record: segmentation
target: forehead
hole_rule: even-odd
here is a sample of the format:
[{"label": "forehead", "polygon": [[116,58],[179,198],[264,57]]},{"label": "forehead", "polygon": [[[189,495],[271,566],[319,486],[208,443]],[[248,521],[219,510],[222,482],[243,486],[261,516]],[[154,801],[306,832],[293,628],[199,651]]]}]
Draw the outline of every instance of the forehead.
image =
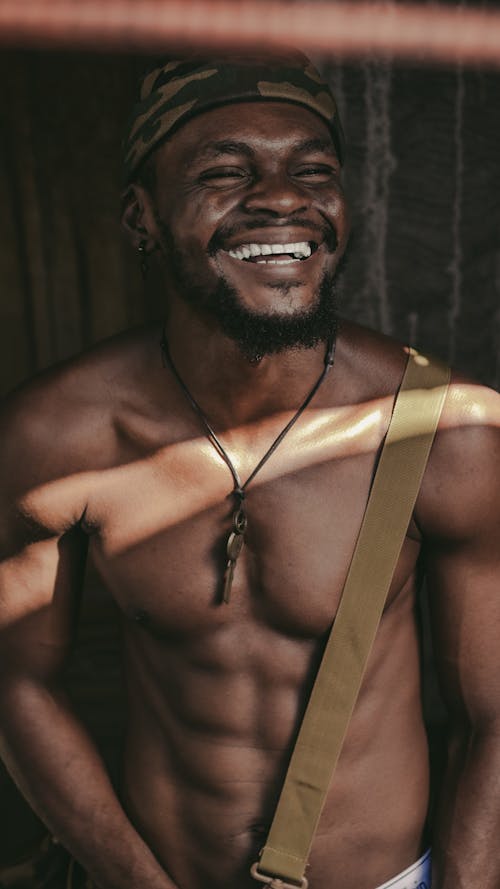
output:
[{"label": "forehead", "polygon": [[327,125],[318,115],[304,107],[287,102],[244,102],[230,104],[204,112],[186,123],[157,150],[160,162],[163,157],[171,162],[179,161],[188,162],[223,153],[225,145],[228,153],[235,153],[234,146],[238,144],[246,147],[249,153],[265,152],[284,153],[315,147],[335,154],[333,139]]}]

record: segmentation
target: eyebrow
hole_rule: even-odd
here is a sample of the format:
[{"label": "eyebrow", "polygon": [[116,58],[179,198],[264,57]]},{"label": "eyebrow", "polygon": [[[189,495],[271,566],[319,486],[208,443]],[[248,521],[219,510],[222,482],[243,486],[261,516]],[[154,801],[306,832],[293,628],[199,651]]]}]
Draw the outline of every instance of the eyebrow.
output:
[{"label": "eyebrow", "polygon": [[252,149],[245,143],[231,140],[210,141],[204,145],[202,150],[196,158],[202,160],[217,158],[224,155],[244,155],[248,157],[253,157],[254,153]]},{"label": "eyebrow", "polygon": [[297,153],[320,152],[336,156],[336,153],[334,145],[331,139],[319,138],[304,140],[304,141],[295,146],[293,150]]},{"label": "eyebrow", "polygon": [[[217,140],[208,142],[204,145],[202,151],[197,155],[197,160],[202,161],[218,158],[227,155],[242,155],[248,158],[254,158],[254,151],[247,143],[233,140]],[[317,152],[326,153],[332,156],[337,157],[333,143],[330,139],[318,138],[307,139],[292,147],[293,153],[308,153]]]}]

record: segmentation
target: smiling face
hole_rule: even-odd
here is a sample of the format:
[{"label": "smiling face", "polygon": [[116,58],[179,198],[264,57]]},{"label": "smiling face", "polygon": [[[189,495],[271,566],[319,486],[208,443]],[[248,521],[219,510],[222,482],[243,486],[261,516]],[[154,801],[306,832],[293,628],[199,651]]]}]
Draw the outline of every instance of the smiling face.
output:
[{"label": "smiling face", "polygon": [[285,103],[256,102],[229,105],[198,115],[155,152],[156,180],[151,209],[155,229],[152,233],[161,250],[169,283],[178,296],[218,323],[224,332],[240,342],[246,352],[270,352],[293,345],[312,345],[329,334],[334,318],[332,286],[335,272],[348,240],[348,217],[340,182],[340,167],[327,125],[308,109]]}]

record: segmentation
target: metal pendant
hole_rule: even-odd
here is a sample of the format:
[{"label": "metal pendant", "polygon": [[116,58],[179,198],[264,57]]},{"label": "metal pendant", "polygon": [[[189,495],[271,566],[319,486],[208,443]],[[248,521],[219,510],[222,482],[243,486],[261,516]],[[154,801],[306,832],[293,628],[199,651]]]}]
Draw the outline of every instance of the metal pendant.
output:
[{"label": "metal pendant", "polygon": [[233,530],[230,534],[227,542],[226,549],[227,564],[224,577],[223,600],[226,604],[230,602],[231,591],[236,563],[244,544],[244,537],[247,526],[247,520],[246,515],[241,507],[233,514]]}]

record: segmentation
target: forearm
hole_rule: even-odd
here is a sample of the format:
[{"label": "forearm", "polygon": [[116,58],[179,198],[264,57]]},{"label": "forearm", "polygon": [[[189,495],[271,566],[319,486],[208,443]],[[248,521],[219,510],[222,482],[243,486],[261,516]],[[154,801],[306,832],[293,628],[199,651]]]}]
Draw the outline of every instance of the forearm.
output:
[{"label": "forearm", "polygon": [[482,889],[497,889],[500,885],[500,858],[498,854],[498,838],[500,831],[500,725],[452,739],[448,768],[441,795],[435,833],[433,856],[434,862],[433,889],[468,889],[480,885]]},{"label": "forearm", "polygon": [[72,713],[63,696],[31,681],[11,683],[0,691],[1,752],[14,778],[34,809],[62,844],[81,862],[100,889],[175,889],[174,885],[128,819],[115,793],[97,749],[82,726]]}]

